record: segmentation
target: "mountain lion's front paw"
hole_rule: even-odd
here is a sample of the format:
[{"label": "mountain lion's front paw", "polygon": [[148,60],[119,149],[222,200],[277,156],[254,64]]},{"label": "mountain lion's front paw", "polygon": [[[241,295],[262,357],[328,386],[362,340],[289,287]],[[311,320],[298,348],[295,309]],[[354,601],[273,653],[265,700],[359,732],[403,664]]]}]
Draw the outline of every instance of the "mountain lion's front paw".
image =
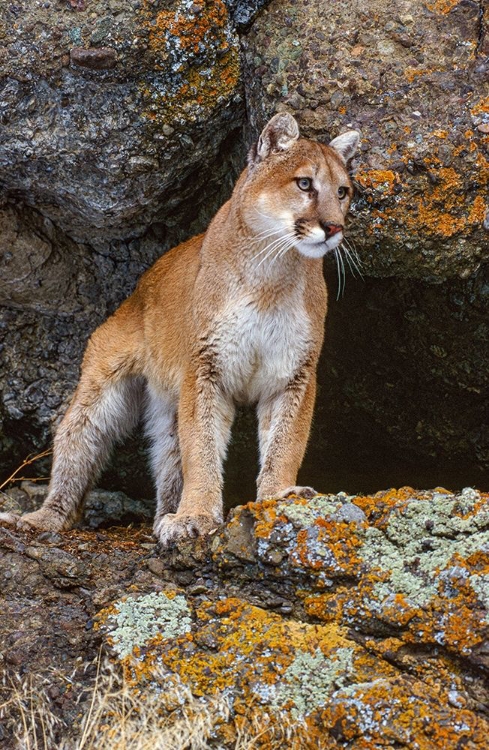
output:
[{"label": "mountain lion's front paw", "polygon": [[204,514],[188,515],[190,514],[175,514],[169,513],[158,519],[153,528],[153,532],[163,547],[168,547],[179,540],[196,538],[211,533],[218,525],[216,521],[212,516]]},{"label": "mountain lion's front paw", "polygon": [[285,499],[291,496],[297,496],[306,499],[311,499],[319,493],[313,488],[308,486],[292,486],[285,489],[276,495],[276,499]]},{"label": "mountain lion's front paw", "polygon": [[8,524],[24,530],[30,530],[35,529],[51,531],[58,531],[66,527],[62,517],[50,510],[41,509],[22,515],[12,512],[0,512],[0,523]]}]

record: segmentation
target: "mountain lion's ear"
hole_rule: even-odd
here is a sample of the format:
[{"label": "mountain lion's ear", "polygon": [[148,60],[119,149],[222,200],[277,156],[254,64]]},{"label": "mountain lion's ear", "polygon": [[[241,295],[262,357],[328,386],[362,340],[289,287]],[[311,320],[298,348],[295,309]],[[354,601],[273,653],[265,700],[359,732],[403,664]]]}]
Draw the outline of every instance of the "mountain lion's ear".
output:
[{"label": "mountain lion's ear", "polygon": [[249,160],[250,164],[257,163],[267,158],[270,154],[287,151],[296,142],[299,137],[299,127],[294,117],[287,113],[279,113],[270,120],[263,130],[257,142],[252,148],[249,155]]},{"label": "mountain lion's ear", "polygon": [[345,164],[353,157],[358,147],[360,139],[360,133],[355,130],[349,130],[332,140],[328,145],[332,148],[340,155]]}]

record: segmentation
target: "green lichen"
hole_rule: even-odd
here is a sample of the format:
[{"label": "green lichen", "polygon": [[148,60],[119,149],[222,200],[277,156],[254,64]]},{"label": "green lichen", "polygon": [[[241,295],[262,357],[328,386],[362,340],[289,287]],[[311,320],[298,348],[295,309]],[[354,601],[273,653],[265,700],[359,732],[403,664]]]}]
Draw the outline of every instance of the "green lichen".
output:
[{"label": "green lichen", "polygon": [[114,649],[121,659],[132,654],[135,647],[140,647],[159,634],[164,638],[172,638],[189,632],[191,625],[190,611],[184,596],[178,595],[170,597],[163,592],[150,594],[137,598],[127,598],[114,603],[115,612],[110,614],[107,619],[108,629]]},{"label": "green lichen", "polygon": [[310,714],[316,709],[325,705],[333,690],[343,687],[347,679],[353,672],[353,656],[354,652],[352,648],[339,648],[327,659],[319,648],[313,654],[304,651],[298,650],[293,661],[284,672],[273,703],[275,708],[280,709],[292,702],[290,713],[296,721]]},{"label": "green lichen", "polygon": [[293,523],[296,528],[306,528],[310,526],[319,518],[325,518],[334,516],[342,507],[343,503],[347,502],[352,498],[344,493],[337,495],[317,495],[313,498],[302,504],[298,503],[278,503],[277,508],[277,514],[282,514]]},{"label": "green lichen", "polygon": [[489,543],[488,514],[484,511],[463,519],[457,512],[473,506],[479,495],[466,490],[457,497],[436,493],[430,502],[413,498],[402,510],[393,513],[384,531],[374,527],[366,530],[364,543],[358,554],[370,567],[389,571],[389,577],[373,587],[373,595],[381,601],[392,593],[404,593],[416,606],[424,606],[438,593],[439,575],[458,556],[465,559]]}]

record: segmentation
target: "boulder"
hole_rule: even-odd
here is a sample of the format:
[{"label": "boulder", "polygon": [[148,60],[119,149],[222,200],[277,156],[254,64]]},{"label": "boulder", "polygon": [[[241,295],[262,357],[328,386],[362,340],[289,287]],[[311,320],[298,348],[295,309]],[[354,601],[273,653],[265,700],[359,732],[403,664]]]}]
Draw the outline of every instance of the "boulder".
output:
[{"label": "boulder", "polygon": [[295,113],[306,135],[326,140],[351,126],[362,131],[361,153],[355,164],[358,195],[348,237],[358,248],[365,274],[384,277],[397,276],[437,281],[458,276],[467,278],[482,265],[489,239],[488,184],[489,103],[487,82],[489,44],[479,3],[427,2],[376,0],[367,6],[358,0],[325,6],[321,0],[298,0],[292,3],[274,0],[253,25],[252,31],[243,39],[245,87],[251,126],[257,131],[272,112],[283,109]]},{"label": "boulder", "polygon": [[3,193],[22,198],[78,241],[94,243],[140,235],[155,221],[166,221],[187,197],[198,204],[198,197],[209,178],[200,168],[203,163],[213,165],[228,135],[239,126],[242,112],[237,36],[223,0],[156,2],[141,0],[129,5],[121,0],[92,0],[74,7],[62,2],[33,4],[22,0],[1,5],[0,14],[1,43],[0,84],[3,117],[0,150]]}]

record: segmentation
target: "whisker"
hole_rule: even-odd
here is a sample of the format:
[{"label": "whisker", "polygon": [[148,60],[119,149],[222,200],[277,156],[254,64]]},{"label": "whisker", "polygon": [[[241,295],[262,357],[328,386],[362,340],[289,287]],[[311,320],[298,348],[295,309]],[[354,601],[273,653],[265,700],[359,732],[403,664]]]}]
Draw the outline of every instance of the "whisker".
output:
[{"label": "whisker", "polygon": [[270,265],[271,268],[278,258],[280,258],[284,257],[287,252],[292,248],[293,248],[295,243],[289,241],[284,247],[279,250],[279,251],[273,259]]},{"label": "whisker", "polygon": [[[272,242],[272,247],[269,246],[266,248],[268,251],[264,257],[260,260],[256,267],[257,270],[275,251],[276,251],[279,246],[277,246],[277,242],[276,240],[273,244]],[[282,242],[282,238],[281,237],[280,242],[281,243]],[[257,257],[259,256],[254,256]]]},{"label": "whisker", "polygon": [[360,257],[355,245],[351,240],[344,238],[343,242],[347,245],[346,246],[350,251],[353,257],[356,259],[357,263],[357,267],[359,271],[363,263]]},{"label": "whisker", "polygon": [[338,285],[337,292],[336,300],[339,300],[340,292],[340,267],[338,257],[338,251],[335,247],[334,251],[337,270]]},{"label": "whisker", "polygon": [[363,275],[359,266],[356,260],[353,256],[348,248],[344,245],[341,245],[342,248],[345,254],[346,259],[352,274],[355,279],[356,277],[355,270],[359,276],[359,277],[363,279]]},{"label": "whisker", "polygon": [[275,253],[278,255],[283,246],[288,240],[282,239],[280,243],[274,246],[261,261],[257,264],[256,268],[258,269],[262,264],[263,263]]},{"label": "whisker", "polygon": [[[293,233],[292,236],[288,235],[280,239],[280,241],[276,241],[272,243],[274,246],[270,252],[264,257],[257,266],[257,268],[268,258],[274,253],[278,256],[283,248],[288,245],[293,246],[292,238],[294,238]],[[272,261],[272,264],[275,259],[275,257]]]},{"label": "whisker", "polygon": [[261,216],[270,220],[273,220],[273,217],[260,211],[255,205],[253,208],[255,212],[259,214]]},{"label": "whisker", "polygon": [[338,282],[337,301],[344,294],[346,283],[346,276],[344,262],[342,257],[340,247],[335,248],[335,256],[337,265],[338,277]]},{"label": "whisker", "polygon": [[264,230],[260,233],[254,236],[251,241],[253,242],[260,241],[268,237],[273,235],[278,234],[283,230],[280,229],[276,230],[278,229],[273,230],[267,229],[268,230]]},{"label": "whisker", "polygon": [[348,238],[344,237],[343,240],[346,245],[353,254],[357,257],[359,257],[357,249],[355,244]]},{"label": "whisker", "polygon": [[257,268],[276,250],[279,248],[282,243],[290,240],[295,236],[294,232],[290,232],[285,235],[278,238],[279,239],[274,240],[253,256],[252,260],[256,259],[265,252],[266,252],[265,256],[262,259],[257,266]]},{"label": "whisker", "polygon": [[351,260],[361,279],[365,278],[364,277],[362,271],[362,262],[356,253],[353,252],[349,249],[345,247],[346,254]]},{"label": "whisker", "polygon": [[344,238],[344,240],[350,249],[356,253],[357,255],[357,249],[354,241],[350,238]]},{"label": "whisker", "polygon": [[351,273],[354,278],[357,278],[355,271],[355,267],[354,266],[351,258],[348,251],[345,247],[341,248],[344,250],[346,260],[348,264]]},{"label": "whisker", "polygon": [[341,267],[342,273],[342,291],[341,296],[343,296],[345,292],[346,282],[346,273],[345,266],[342,253],[341,251],[341,247],[339,247],[338,250],[339,259]]},{"label": "whisker", "polygon": [[253,256],[252,260],[254,260],[264,253],[266,252],[277,243],[278,243],[284,238],[280,237],[278,239],[274,240],[266,245]]}]

